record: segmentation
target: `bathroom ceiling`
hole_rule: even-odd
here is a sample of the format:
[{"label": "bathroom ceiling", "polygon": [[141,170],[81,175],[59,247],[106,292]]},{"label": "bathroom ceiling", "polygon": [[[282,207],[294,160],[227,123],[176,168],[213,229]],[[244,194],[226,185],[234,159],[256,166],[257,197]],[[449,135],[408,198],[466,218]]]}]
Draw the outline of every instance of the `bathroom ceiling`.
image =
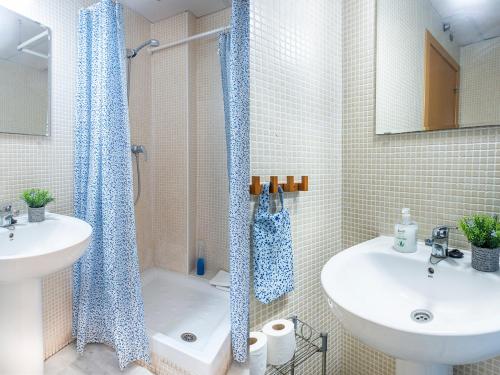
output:
[{"label": "bathroom ceiling", "polygon": [[431,0],[432,5],[442,18],[444,22],[450,23],[456,42],[461,46],[500,36],[500,0]]},{"label": "bathroom ceiling", "polygon": [[210,14],[231,6],[231,0],[121,0],[122,3],[133,10],[142,15],[150,21],[155,22],[165,19],[186,11],[192,12],[197,18],[205,15]]}]

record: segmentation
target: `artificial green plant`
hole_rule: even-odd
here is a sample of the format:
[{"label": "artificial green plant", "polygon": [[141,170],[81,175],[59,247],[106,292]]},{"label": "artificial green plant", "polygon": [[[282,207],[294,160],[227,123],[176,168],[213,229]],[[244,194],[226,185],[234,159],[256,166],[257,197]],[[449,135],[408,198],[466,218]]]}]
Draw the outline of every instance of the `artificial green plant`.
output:
[{"label": "artificial green plant", "polygon": [[53,201],[54,199],[51,194],[48,190],[32,188],[33,189],[28,189],[23,192],[21,197],[26,203],[30,208],[38,208],[45,207],[49,203]]},{"label": "artificial green plant", "polygon": [[495,249],[500,248],[500,223],[497,216],[492,216],[481,214],[475,214],[475,215],[463,217],[459,222],[459,226],[461,230],[472,245],[482,248]]}]

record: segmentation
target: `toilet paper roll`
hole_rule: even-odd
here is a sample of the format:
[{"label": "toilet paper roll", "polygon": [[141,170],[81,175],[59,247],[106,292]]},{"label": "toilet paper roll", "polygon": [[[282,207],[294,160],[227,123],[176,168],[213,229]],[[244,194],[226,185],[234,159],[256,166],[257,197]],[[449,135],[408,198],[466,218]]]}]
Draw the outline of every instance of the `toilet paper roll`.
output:
[{"label": "toilet paper roll", "polygon": [[250,358],[249,362],[250,366],[250,375],[264,375],[266,370],[267,358],[267,337],[264,333],[260,332],[250,332],[249,342]]},{"label": "toilet paper roll", "polygon": [[292,359],[296,348],[294,323],[286,319],[279,319],[269,322],[264,326],[262,331],[267,337],[267,363],[273,365],[281,365]]}]

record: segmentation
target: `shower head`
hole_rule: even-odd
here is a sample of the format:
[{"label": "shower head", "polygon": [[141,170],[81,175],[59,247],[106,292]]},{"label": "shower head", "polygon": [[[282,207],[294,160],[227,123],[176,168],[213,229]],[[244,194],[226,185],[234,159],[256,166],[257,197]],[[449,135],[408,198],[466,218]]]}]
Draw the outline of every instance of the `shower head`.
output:
[{"label": "shower head", "polygon": [[156,47],[160,46],[159,45],[159,41],[155,39],[149,39],[141,44],[137,47],[133,49],[127,49],[127,58],[133,58],[137,55],[140,50],[147,46]]}]

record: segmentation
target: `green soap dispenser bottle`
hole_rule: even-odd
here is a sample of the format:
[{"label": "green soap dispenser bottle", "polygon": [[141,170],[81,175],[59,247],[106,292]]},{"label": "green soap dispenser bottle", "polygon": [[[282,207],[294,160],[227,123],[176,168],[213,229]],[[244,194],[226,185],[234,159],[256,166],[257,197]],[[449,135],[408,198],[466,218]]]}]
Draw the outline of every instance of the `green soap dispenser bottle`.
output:
[{"label": "green soap dispenser bottle", "polygon": [[416,223],[411,220],[410,212],[410,208],[402,208],[402,219],[401,223],[395,224],[394,231],[394,243],[393,247],[396,251],[404,253],[411,253],[416,252],[417,248],[417,235],[418,227]]}]

